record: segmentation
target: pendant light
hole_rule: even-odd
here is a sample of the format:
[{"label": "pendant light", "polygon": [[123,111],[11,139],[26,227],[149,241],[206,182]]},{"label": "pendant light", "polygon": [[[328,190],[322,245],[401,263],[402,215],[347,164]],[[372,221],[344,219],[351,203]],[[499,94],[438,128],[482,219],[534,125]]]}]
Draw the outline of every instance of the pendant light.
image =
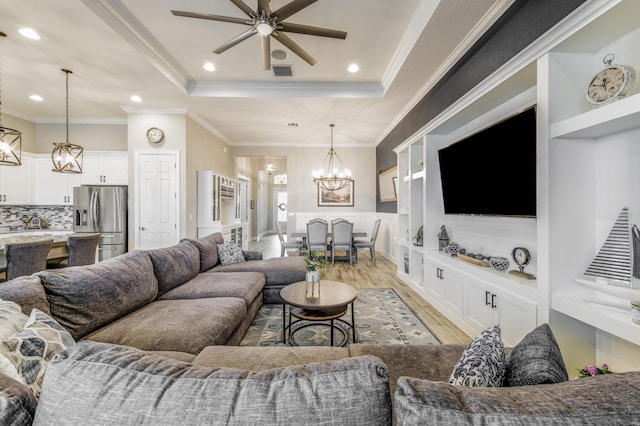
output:
[{"label": "pendant light", "polygon": [[[350,171],[344,168],[342,162],[333,148],[333,132],[334,124],[330,124],[330,150],[325,158],[326,164],[326,175],[324,168],[313,172],[313,180],[316,185],[323,190],[334,191],[344,188],[353,182]],[[343,170],[338,169],[335,160],[340,163]]]},{"label": "pendant light", "polygon": [[69,74],[73,72],[63,68],[62,71],[66,73],[66,142],[53,142],[54,148],[51,157],[53,165],[52,171],[62,173],[72,173],[77,174],[82,173],[83,157],[83,147],[69,143]]},{"label": "pendant light", "polygon": [[271,158],[269,158],[269,162],[265,165],[263,169],[266,171],[269,176],[270,176],[276,172],[277,171],[277,167],[271,162]]},{"label": "pendant light", "polygon": [[1,119],[1,73],[0,76],[0,165],[11,166],[17,166],[21,165],[21,141],[22,133],[17,130],[2,126]]}]

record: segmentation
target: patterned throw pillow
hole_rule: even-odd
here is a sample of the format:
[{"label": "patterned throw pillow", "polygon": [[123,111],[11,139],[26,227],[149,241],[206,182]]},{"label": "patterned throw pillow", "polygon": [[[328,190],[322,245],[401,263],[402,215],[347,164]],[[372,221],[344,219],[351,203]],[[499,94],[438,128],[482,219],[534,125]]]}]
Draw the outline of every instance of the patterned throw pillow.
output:
[{"label": "patterned throw pillow", "polygon": [[506,367],[505,386],[520,386],[563,382],[568,380],[568,375],[560,349],[549,325],[545,323],[539,326],[525,336],[513,349],[508,359]]},{"label": "patterned throw pillow", "polygon": [[495,325],[479,334],[464,351],[454,369],[449,380],[449,384],[473,387],[498,387],[502,386],[506,370],[506,358],[499,325]]},{"label": "patterned throw pillow", "polygon": [[34,308],[25,326],[8,339],[2,342],[3,350],[7,356],[13,363],[24,382],[30,389],[37,399],[41,390],[42,382],[47,365],[54,355],[75,344],[74,340],[71,336],[63,327],[50,317]]},{"label": "patterned throw pillow", "polygon": [[225,243],[223,244],[217,244],[218,252],[220,259],[222,265],[228,265],[247,261],[245,260],[242,250],[238,245],[230,243]]}]

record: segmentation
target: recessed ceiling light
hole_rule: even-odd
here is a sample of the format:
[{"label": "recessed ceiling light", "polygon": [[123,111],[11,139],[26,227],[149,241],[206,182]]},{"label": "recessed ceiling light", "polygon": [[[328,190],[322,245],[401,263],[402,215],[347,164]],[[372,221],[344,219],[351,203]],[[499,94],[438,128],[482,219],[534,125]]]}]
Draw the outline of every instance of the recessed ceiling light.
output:
[{"label": "recessed ceiling light", "polygon": [[28,97],[32,100],[40,102],[44,100],[43,99],[40,95],[34,94],[32,95],[31,95]]},{"label": "recessed ceiling light", "polygon": [[41,38],[40,37],[36,31],[30,28],[21,28],[20,30],[19,28],[19,33],[25,37],[26,37],[33,40],[38,40]]},{"label": "recessed ceiling light", "polygon": [[291,128],[296,128],[298,127],[298,123],[294,122],[291,122],[287,123],[287,126]]},{"label": "recessed ceiling light", "polygon": [[359,71],[359,66],[355,63],[353,63],[348,66],[348,71],[351,73],[355,73]]},{"label": "recessed ceiling light", "polygon": [[204,69],[211,72],[216,70],[214,69],[216,69],[214,64],[210,62],[208,62],[203,65],[203,67]]},{"label": "recessed ceiling light", "polygon": [[142,100],[140,96],[136,95],[132,95],[130,98],[131,101],[136,102],[141,102]]},{"label": "recessed ceiling light", "polygon": [[288,58],[288,54],[284,51],[279,49],[275,50],[271,53],[272,58],[278,60],[284,60]]}]

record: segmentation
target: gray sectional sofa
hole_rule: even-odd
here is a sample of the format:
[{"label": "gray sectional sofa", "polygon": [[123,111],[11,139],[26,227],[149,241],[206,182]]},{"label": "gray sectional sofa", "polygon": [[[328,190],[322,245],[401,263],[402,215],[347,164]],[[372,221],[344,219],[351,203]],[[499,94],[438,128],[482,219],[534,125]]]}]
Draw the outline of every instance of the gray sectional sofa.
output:
[{"label": "gray sectional sofa", "polygon": [[[185,240],[174,246],[158,250],[136,251],[94,265],[46,271],[0,284],[0,299],[14,301],[26,315],[35,307],[53,318],[77,341],[49,360],[39,398],[24,384],[0,372],[0,423],[15,425],[139,425],[258,424],[413,425],[423,424],[596,425],[640,425],[640,372],[613,374],[556,383],[553,374],[537,374],[548,366],[554,369],[552,347],[543,350],[539,332],[525,352],[515,346],[509,358],[518,351],[521,365],[531,365],[543,384],[497,388],[476,388],[450,385],[446,383],[465,349],[465,345],[375,345],[353,344],[349,347],[241,347],[237,346],[264,298],[265,288],[271,284],[274,292],[288,280],[299,281],[304,274],[304,261],[297,276],[298,260],[261,260],[257,253],[245,253],[252,260],[234,265],[220,266],[215,248],[220,234],[197,240]],[[533,353],[536,359],[528,361],[521,353]],[[268,264],[265,274],[259,269]]]}]

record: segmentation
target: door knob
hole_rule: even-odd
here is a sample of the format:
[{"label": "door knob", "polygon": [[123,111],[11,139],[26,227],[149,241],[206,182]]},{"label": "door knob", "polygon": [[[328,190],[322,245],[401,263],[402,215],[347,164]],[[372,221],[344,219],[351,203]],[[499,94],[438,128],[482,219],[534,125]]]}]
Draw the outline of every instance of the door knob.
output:
[{"label": "door knob", "polygon": [[140,227],[140,231],[141,230],[143,231],[147,229],[144,227]]}]

